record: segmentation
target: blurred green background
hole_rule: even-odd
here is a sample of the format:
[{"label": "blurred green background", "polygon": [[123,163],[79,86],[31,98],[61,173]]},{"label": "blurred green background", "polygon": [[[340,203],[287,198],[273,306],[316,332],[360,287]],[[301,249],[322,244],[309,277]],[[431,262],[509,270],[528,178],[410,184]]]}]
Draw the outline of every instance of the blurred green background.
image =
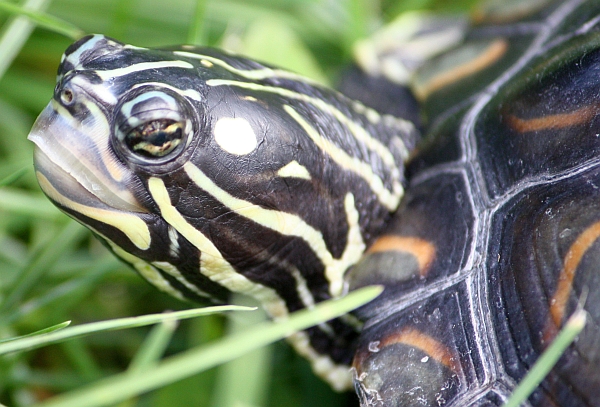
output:
[{"label": "blurred green background", "polygon": [[[52,95],[56,69],[63,51],[72,40],[45,28],[36,28],[28,38],[26,24],[0,9],[0,75],[0,266],[0,339],[22,335],[68,320],[75,324],[186,308],[190,306],[158,292],[133,272],[118,262],[82,227],[70,220],[51,205],[40,192],[32,168],[32,144],[25,139],[31,125]],[[415,0],[399,1],[337,0],[98,0],[39,0],[27,2],[87,33],[102,33],[138,46],[162,46],[184,43],[220,46],[295,70],[327,83],[334,84],[341,69],[350,63],[352,44],[406,10],[425,9],[455,12],[467,10],[473,1]],[[284,343],[277,343],[243,359],[125,402],[120,406],[197,406],[224,407],[247,406],[313,407],[354,406],[358,404],[353,394],[336,394],[312,374],[309,366]],[[75,389],[126,369],[150,329],[137,329],[100,334],[28,352],[0,356],[0,404],[7,406],[26,406]],[[182,321],[166,353],[173,354],[221,336],[228,330],[261,317],[239,314],[232,318],[214,316]]]}]

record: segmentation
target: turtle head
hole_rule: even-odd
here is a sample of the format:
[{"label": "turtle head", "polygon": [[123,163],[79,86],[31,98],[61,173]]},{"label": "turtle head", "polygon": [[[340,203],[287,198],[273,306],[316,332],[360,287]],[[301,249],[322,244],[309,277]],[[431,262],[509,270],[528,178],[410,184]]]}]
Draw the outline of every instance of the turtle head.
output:
[{"label": "turtle head", "polygon": [[[28,138],[35,143],[35,166],[39,183],[48,197],[65,212],[93,230],[118,256],[135,267],[142,275],[163,290],[179,297],[225,300],[228,292],[242,292],[258,298],[273,317],[285,317],[289,312],[344,293],[344,272],[357,262],[365,248],[397,208],[402,192],[402,162],[416,141],[416,132],[411,123],[383,115],[295,74],[209,48],[186,47],[158,50],[127,45],[100,35],[84,37],[68,49],[62,59],[53,99],[37,120]],[[333,345],[329,332],[316,330],[310,340],[299,338],[298,344],[315,343],[322,347],[312,354],[314,362]],[[335,363],[349,360],[349,354],[338,351]],[[354,328],[343,325],[340,329],[354,332]]]},{"label": "turtle head", "polygon": [[[29,136],[36,146],[34,156],[37,177],[44,192],[62,207],[80,211],[82,204],[90,210],[99,209],[125,212],[146,213],[151,211],[141,192],[144,188],[141,180],[128,161],[121,159],[125,155],[134,163],[166,164],[175,160],[192,140],[192,109],[185,97],[172,90],[165,81],[159,85],[141,82],[134,85],[127,77],[168,65],[174,69],[189,69],[192,65],[179,62],[146,60],[142,63],[136,63],[142,50],[99,35],[84,37],[68,48],[62,58],[58,73],[54,96],[37,120]],[[145,65],[140,68],[136,71],[136,66]]]}]

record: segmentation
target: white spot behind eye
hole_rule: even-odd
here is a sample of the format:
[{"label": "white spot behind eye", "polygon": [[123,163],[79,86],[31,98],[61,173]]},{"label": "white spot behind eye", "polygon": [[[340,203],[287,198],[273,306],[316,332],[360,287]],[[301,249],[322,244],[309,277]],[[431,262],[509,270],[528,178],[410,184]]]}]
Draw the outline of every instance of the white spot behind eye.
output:
[{"label": "white spot behind eye", "polygon": [[256,135],[250,124],[246,119],[242,118],[225,117],[219,119],[216,123],[213,131],[215,140],[223,150],[231,154],[238,155],[246,155],[252,152],[256,147],[258,143]]},{"label": "white spot behind eye", "polygon": [[311,176],[307,168],[303,166],[294,160],[290,162],[283,167],[279,169],[277,173],[279,177],[299,178],[304,179],[311,180]]}]

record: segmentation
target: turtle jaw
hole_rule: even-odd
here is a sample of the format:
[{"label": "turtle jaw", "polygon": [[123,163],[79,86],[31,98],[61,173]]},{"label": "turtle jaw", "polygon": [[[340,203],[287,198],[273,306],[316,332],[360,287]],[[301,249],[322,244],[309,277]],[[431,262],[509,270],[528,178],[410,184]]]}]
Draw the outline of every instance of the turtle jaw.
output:
[{"label": "turtle jaw", "polygon": [[[72,116],[60,113],[55,101],[51,101],[37,119],[27,138],[35,144],[34,155],[34,165],[38,181],[44,193],[61,207],[81,212],[73,206],[82,206],[88,208],[124,212],[148,212],[135,197],[131,191],[132,185],[140,184],[139,180],[113,155],[109,143],[109,128],[101,122],[85,126],[75,121]],[[88,129],[95,130],[89,134]]]}]

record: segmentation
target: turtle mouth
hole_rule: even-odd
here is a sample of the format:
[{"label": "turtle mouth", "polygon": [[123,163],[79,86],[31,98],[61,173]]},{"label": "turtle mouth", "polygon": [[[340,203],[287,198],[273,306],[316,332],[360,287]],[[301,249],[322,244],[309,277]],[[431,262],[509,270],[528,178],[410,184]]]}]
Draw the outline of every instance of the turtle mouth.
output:
[{"label": "turtle mouth", "polygon": [[82,212],[82,208],[129,212],[148,212],[135,197],[131,191],[137,185],[141,188],[141,182],[112,154],[109,144],[109,124],[97,118],[91,120],[85,125],[69,115],[58,111],[65,109],[52,100],[37,119],[28,137],[35,145],[34,154],[34,165],[39,184],[45,194],[59,205],[78,212]]}]

